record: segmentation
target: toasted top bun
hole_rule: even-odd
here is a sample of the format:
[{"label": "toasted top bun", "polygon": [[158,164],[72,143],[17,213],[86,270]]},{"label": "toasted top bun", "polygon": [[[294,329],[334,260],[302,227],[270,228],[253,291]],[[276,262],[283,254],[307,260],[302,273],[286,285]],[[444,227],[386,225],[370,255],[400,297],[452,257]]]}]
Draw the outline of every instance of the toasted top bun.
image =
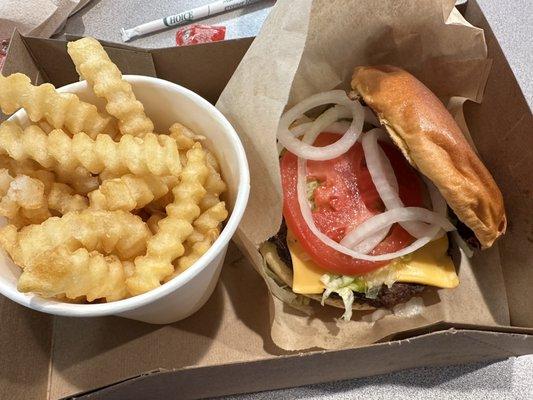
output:
[{"label": "toasted top bun", "polygon": [[506,230],[506,219],[502,195],[493,178],[466,140],[456,122],[439,99],[423,84],[408,72],[393,66],[356,67],[350,85],[374,111],[394,141],[412,165],[434,182],[447,202],[459,219],[473,231],[483,248],[490,247],[493,243]]}]

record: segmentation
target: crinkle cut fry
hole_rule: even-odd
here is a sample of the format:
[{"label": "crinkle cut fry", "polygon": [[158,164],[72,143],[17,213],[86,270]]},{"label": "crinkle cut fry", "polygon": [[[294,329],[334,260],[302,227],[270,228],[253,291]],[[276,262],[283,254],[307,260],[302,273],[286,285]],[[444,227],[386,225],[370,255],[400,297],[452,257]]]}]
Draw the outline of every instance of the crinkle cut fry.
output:
[{"label": "crinkle cut fry", "polygon": [[70,170],[60,165],[57,165],[52,168],[56,175],[58,182],[66,184],[72,187],[77,193],[85,195],[92,191],[97,189],[99,185],[98,177],[91,174],[88,170],[81,166],[78,167],[73,170]]},{"label": "crinkle cut fry", "polygon": [[206,192],[203,186],[209,172],[206,163],[206,155],[199,143],[187,152],[187,162],[182,172],[180,182],[172,191],[175,200],[166,207],[167,216],[158,223],[159,231],[148,241],[146,254],[135,259],[135,270],[133,276],[127,280],[128,289],[132,295],[144,293],[159,286],[164,279],[172,274],[174,270],[172,261],[181,256],[184,251],[183,243],[193,231],[192,223],[200,214],[199,203]]},{"label": "crinkle cut fry", "polygon": [[176,270],[167,280],[171,279],[188,268],[202,256],[208,250],[219,235],[221,223],[227,218],[228,214],[224,202],[220,202],[220,194],[226,190],[226,186],[219,173],[220,169],[217,160],[210,152],[206,150],[207,162],[209,173],[205,184],[206,194],[200,202],[200,207],[203,213],[193,222],[194,232],[187,239],[185,243],[185,254],[175,262]]},{"label": "crinkle cut fry", "polygon": [[154,126],[151,120],[145,115],[143,106],[136,98],[130,84],[122,79],[122,75],[119,69],[111,60],[99,42],[93,38],[86,37],[76,41],[68,43],[67,50],[75,65],[80,76],[88,81],[93,88],[94,93],[99,97],[105,98],[107,102],[106,109],[109,114],[116,117],[119,121],[119,129],[121,133],[126,135],[141,136],[154,131]]},{"label": "crinkle cut fry", "polygon": [[[55,146],[50,141],[50,137],[42,129],[35,125],[31,125],[23,129],[18,124],[13,121],[5,121],[0,126],[0,155],[7,155],[18,162],[25,163],[31,160],[35,161],[43,167],[54,171],[57,175],[58,180],[72,185],[79,193],[87,193],[95,189],[98,185],[98,179],[92,176],[90,172],[80,165],[60,165],[49,153],[50,146]],[[63,135],[69,137],[62,130],[56,130]],[[107,135],[101,135],[109,138],[112,141]]]},{"label": "crinkle cut fry", "polygon": [[178,259],[176,270],[172,276],[175,276],[187,269],[199,259],[202,255],[206,253],[220,234],[221,223],[229,216],[224,202],[219,202],[201,214],[193,223],[194,231],[186,241],[185,246],[186,250],[183,256]]},{"label": "crinkle cut fry", "polygon": [[6,77],[0,74],[0,107],[4,113],[11,114],[19,109],[24,108],[30,120],[34,122],[45,121],[54,128],[65,128],[72,133],[84,132],[93,138],[100,134],[116,135],[117,129],[112,118],[100,114],[94,105],[82,101],[73,93],[58,93],[52,84],[47,83],[37,86],[32,85],[30,79],[24,74],[16,73]]},{"label": "crinkle cut fry", "polygon": [[177,122],[170,126],[169,131],[169,136],[176,140],[179,150],[188,150],[193,147],[196,141],[201,141],[206,139],[204,136],[195,134],[195,133],[181,123]]},{"label": "crinkle cut fry", "polygon": [[200,204],[200,207],[203,212],[213,207],[220,202],[220,195],[226,191],[227,187],[220,174],[220,170],[216,158],[210,152],[206,151],[209,171],[209,174],[205,184],[205,187],[207,192]]},{"label": "crinkle cut fry", "polygon": [[154,212],[147,220],[146,223],[152,233],[152,234],[156,234],[159,230],[159,226],[158,225],[160,221],[166,217],[166,214],[158,212]]},{"label": "crinkle cut fry", "polygon": [[30,223],[41,223],[51,216],[47,203],[47,199],[45,193],[45,185],[37,179],[24,175],[20,175],[12,176],[7,169],[0,169],[0,214],[10,220],[26,220]]},{"label": "crinkle cut fry", "polygon": [[99,188],[89,194],[91,208],[109,210],[119,210],[130,211],[141,208],[153,201],[158,199],[168,193],[171,188],[177,184],[178,178],[170,179],[174,177],[159,177],[152,175],[147,175],[137,176],[132,174],[128,174],[120,177],[103,181]]},{"label": "crinkle cut fry", "polygon": [[58,212],[62,215],[72,211],[80,211],[88,208],[88,201],[86,197],[76,194],[72,188],[66,184],[54,182],[50,188],[50,190],[47,195],[48,203],[48,208]]},{"label": "crinkle cut fry", "polygon": [[33,262],[24,268],[18,282],[18,290],[22,292],[34,292],[44,297],[65,296],[69,299],[76,299],[85,296],[89,302],[99,299],[110,301],[120,300],[128,296],[125,282],[128,274],[133,268],[131,261],[121,261],[117,256],[111,255],[106,256],[96,251],[89,252],[86,248],[80,248],[74,251],[69,250],[66,246],[59,246],[41,255]]},{"label": "crinkle cut fry", "polygon": [[107,135],[98,135],[94,140],[82,132],[75,134],[72,138],[60,129],[53,130],[48,136],[39,127],[32,125],[24,129],[12,121],[6,121],[0,125],[0,153],[6,153],[15,160],[22,161],[29,158],[35,160],[44,167],[50,169],[60,169],[64,171],[73,171],[81,167],[94,174],[106,171],[117,176],[131,172],[136,175],[151,174],[158,176],[171,175],[179,175],[181,168],[177,146],[175,140],[166,135],[147,134],[143,139],[127,135],[121,137],[119,142],[115,142]]},{"label": "crinkle cut fry", "polygon": [[65,183],[55,182],[56,178],[53,172],[41,168],[32,160],[26,160],[18,162],[3,154],[0,158],[0,168],[5,169],[9,172],[10,176],[25,175],[38,180],[44,184],[44,190],[49,209],[56,211],[63,215],[64,214],[71,211],[80,211],[88,207],[88,200],[83,196],[75,193],[74,189]]},{"label": "crinkle cut fry", "polygon": [[30,264],[36,257],[61,245],[67,246],[69,250],[73,251],[81,247],[85,248],[89,251],[97,251],[107,254],[117,254],[123,261],[132,258],[144,253],[146,249],[146,242],[152,235],[146,224],[138,216],[122,211],[101,211],[88,209],[77,212],[70,212],[61,217],[51,217],[39,225],[32,225],[24,227],[18,233],[14,226],[9,225],[0,230],[0,244],[9,254],[15,263],[23,267]]}]

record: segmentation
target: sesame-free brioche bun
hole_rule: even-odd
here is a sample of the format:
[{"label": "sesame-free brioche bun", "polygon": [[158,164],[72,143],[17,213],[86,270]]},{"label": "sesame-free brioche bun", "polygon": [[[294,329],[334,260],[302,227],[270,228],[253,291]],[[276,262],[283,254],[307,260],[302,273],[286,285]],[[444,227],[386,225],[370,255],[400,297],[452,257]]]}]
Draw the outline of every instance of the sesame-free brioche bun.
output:
[{"label": "sesame-free brioche bun", "polygon": [[377,115],[389,134],[411,164],[434,183],[458,218],[473,231],[483,248],[489,248],[498,237],[504,233],[506,228],[506,219],[502,195],[493,178],[466,140],[456,122],[439,99],[422,83],[409,73],[399,68],[387,65],[358,67],[354,71],[351,83],[353,89]]}]

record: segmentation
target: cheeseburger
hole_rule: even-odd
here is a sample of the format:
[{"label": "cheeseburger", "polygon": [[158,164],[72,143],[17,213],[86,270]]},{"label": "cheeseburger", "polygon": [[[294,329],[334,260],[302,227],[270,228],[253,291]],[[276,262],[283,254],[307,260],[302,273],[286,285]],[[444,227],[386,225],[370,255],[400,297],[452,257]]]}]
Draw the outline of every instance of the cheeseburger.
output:
[{"label": "cheeseburger", "polygon": [[[262,245],[261,251],[268,269],[280,284],[291,286],[293,292],[345,309],[344,318],[351,319],[352,310],[368,310],[376,308],[391,308],[416,296],[428,288],[452,289],[460,283],[448,250],[450,233],[463,238],[462,244],[479,249],[489,248],[506,229],[506,217],[501,193],[490,174],[466,140],[456,122],[436,96],[409,72],[393,66],[356,67],[351,81],[352,93],[336,90],[313,95],[285,112],[279,122],[278,141],[281,146],[280,166],[283,195],[283,222],[278,234]],[[314,119],[309,118],[305,113],[323,106],[331,106]]]}]

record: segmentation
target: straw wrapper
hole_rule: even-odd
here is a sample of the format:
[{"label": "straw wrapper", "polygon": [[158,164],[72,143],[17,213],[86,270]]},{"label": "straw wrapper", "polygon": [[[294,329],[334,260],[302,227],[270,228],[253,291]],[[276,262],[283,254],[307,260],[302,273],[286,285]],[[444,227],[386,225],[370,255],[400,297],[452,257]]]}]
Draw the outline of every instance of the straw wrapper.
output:
[{"label": "straw wrapper", "polygon": [[331,307],[322,307],[316,302],[309,303],[286,287],[279,286],[269,275],[257,250],[259,245],[277,232],[280,226],[282,198],[276,142],[276,131],[280,116],[285,108],[312,94],[339,87],[347,90],[353,69],[356,65],[391,64],[403,67],[419,78],[447,104],[455,104],[453,114],[460,122],[462,129],[466,130],[461,111],[461,97],[480,103],[490,67],[483,31],[468,24],[454,7],[454,0],[376,0],[372,1],[280,0],[274,9],[218,101],[217,106],[229,119],[243,140],[251,167],[252,187],[249,205],[238,234],[238,242],[266,281],[273,296],[271,302],[272,338],[277,345],[288,350],[298,350],[316,347],[332,349],[371,343],[400,332],[443,321],[456,323],[489,324],[508,324],[509,318],[505,291],[497,246],[468,260],[454,245],[453,252],[461,283],[456,290],[428,291],[424,296],[425,306],[421,314],[409,317],[389,315],[373,324],[362,320],[363,312],[355,312],[351,322],[338,321],[341,311]]}]

